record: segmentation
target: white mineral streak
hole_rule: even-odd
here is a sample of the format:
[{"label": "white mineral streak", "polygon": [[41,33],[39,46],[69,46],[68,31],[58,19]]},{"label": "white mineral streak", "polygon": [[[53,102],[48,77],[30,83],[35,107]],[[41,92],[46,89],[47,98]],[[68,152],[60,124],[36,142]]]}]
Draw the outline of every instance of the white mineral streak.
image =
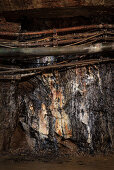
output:
[{"label": "white mineral streak", "polygon": [[39,115],[39,131],[41,138],[48,138],[49,130],[49,122],[47,114],[47,112],[45,104],[42,103],[42,107]]},{"label": "white mineral streak", "polygon": [[86,85],[91,85],[91,82],[92,84],[95,80],[94,74],[93,73],[91,69],[91,67],[87,68],[89,69],[89,74],[86,73],[85,75],[86,77]]},{"label": "white mineral streak", "polygon": [[[83,73],[80,73],[83,75],[80,75],[79,71],[81,70],[77,69],[76,70],[76,77],[75,81],[72,82],[72,89],[73,91],[71,92],[76,93],[77,91],[81,93],[81,95],[83,95],[80,105],[79,111],[80,109],[79,117],[80,121],[84,124],[86,125],[86,127],[88,134],[87,142],[90,143],[92,142],[91,131],[89,123],[89,114],[87,110],[89,110],[86,107],[86,98],[84,97],[86,94],[86,85],[87,85],[91,84],[94,80],[94,76],[90,70],[89,69],[90,74],[88,74],[90,75],[86,74],[86,70],[84,68]],[[82,78],[85,77],[86,77],[86,82],[85,79]]]},{"label": "white mineral streak", "polygon": [[[91,139],[92,141],[91,136],[89,123],[89,115],[87,111],[86,110],[85,103],[81,103],[80,112],[80,121],[85,124],[87,128],[88,136],[87,142],[90,143],[91,143]],[[83,109],[83,114],[82,112]]]},{"label": "white mineral streak", "polygon": [[102,82],[100,74],[99,69],[96,65],[95,67],[97,70],[97,75],[96,73],[97,76],[94,75],[91,70],[91,67],[89,67],[89,71],[90,75],[89,74],[87,79],[89,81],[85,83],[87,84],[91,84],[90,83],[95,81],[95,78],[99,80],[98,81],[101,93],[103,93],[102,88]]},{"label": "white mineral streak", "polygon": [[98,69],[97,77],[98,75],[99,85],[101,93],[103,93],[102,88],[102,82],[99,71]]},{"label": "white mineral streak", "polygon": [[79,83],[78,85],[77,80],[71,80],[70,82],[73,95],[76,91],[80,91],[78,92],[82,93],[84,92],[79,88]]}]

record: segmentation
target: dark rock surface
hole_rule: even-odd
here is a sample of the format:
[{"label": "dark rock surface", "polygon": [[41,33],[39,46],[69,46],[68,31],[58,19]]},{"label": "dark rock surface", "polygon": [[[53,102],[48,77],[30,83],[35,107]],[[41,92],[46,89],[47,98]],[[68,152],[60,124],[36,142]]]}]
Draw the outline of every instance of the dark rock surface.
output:
[{"label": "dark rock surface", "polygon": [[60,8],[73,7],[90,6],[114,6],[114,4],[113,0],[68,0],[70,1],[66,0],[58,0],[60,1],[54,0],[39,0],[41,1],[37,0],[16,0],[18,1],[12,0],[1,0],[0,3],[0,11],[13,11],[20,10],[35,9],[52,8]]},{"label": "dark rock surface", "polygon": [[50,152],[63,153],[71,153],[71,154],[84,152],[85,153],[97,153],[111,151],[113,150],[114,135],[114,131],[113,100],[113,83],[112,79],[113,69],[113,63],[108,63],[106,64],[102,64],[85,67],[60,71],[53,71],[53,73],[47,73],[37,76],[26,81],[20,82],[0,82],[0,152],[5,151],[9,152],[14,153],[28,152],[37,154],[42,153]]}]

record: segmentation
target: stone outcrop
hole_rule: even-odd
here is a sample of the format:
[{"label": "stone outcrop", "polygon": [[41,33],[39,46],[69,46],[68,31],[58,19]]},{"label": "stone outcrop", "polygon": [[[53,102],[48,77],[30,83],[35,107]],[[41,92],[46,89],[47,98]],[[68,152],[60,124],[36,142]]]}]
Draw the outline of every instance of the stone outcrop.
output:
[{"label": "stone outcrop", "polygon": [[114,136],[113,121],[114,120],[113,113],[113,96],[112,92],[113,88],[112,76],[113,68],[113,64],[108,63],[106,64],[102,64],[58,71],[54,71],[51,73],[46,73],[35,77],[23,82],[11,82],[13,83],[0,82],[0,151],[8,151],[14,153],[25,152],[29,151],[36,154],[47,151],[51,152],[64,153],[78,153],[82,152],[89,153],[96,153],[100,152],[111,151],[113,147]]}]

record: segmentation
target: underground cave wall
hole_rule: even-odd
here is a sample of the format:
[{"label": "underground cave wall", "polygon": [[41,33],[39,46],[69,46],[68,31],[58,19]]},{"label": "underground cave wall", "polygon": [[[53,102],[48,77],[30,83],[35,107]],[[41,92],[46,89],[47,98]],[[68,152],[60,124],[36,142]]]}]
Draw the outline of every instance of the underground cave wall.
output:
[{"label": "underground cave wall", "polygon": [[26,81],[20,82],[0,82],[0,150],[5,151],[16,152],[16,153],[29,151],[39,153],[39,151],[58,151],[71,152],[71,153],[84,151],[85,152],[104,152],[110,150],[112,150],[113,146],[114,136],[113,122],[114,118],[113,113],[113,95],[112,91],[113,86],[112,81],[112,73],[113,71],[111,62],[106,64],[102,64],[65,70],[61,71],[53,71],[53,73],[47,73],[37,76]]}]

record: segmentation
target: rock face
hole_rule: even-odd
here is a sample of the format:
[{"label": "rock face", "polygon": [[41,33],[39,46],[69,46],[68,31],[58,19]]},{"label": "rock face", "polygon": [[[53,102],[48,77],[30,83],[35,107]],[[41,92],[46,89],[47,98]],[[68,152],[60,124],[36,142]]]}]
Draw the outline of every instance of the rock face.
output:
[{"label": "rock face", "polygon": [[113,0],[15,0],[17,1],[13,0],[1,0],[0,3],[0,11],[11,11],[22,10],[33,9],[54,8],[59,8],[74,7],[91,6],[110,6],[114,5],[114,4]]},{"label": "rock face", "polygon": [[99,152],[103,152],[112,150],[113,146],[114,136],[113,122],[114,118],[113,113],[113,97],[112,90],[113,86],[112,77],[112,73],[113,71],[111,62],[106,64],[96,65],[66,70],[56,71],[39,75],[27,81],[21,82],[17,82],[12,84],[4,82],[0,82],[0,150],[5,151],[16,152],[16,153],[29,151],[32,153],[36,153],[49,151],[52,152],[75,153],[83,152],[88,153]]},{"label": "rock face", "polygon": [[5,82],[0,82],[0,150],[7,151],[10,147],[11,137],[15,129],[17,120],[17,108],[16,104],[17,106],[17,101],[16,97],[15,92],[16,89],[14,84],[12,84]]}]

